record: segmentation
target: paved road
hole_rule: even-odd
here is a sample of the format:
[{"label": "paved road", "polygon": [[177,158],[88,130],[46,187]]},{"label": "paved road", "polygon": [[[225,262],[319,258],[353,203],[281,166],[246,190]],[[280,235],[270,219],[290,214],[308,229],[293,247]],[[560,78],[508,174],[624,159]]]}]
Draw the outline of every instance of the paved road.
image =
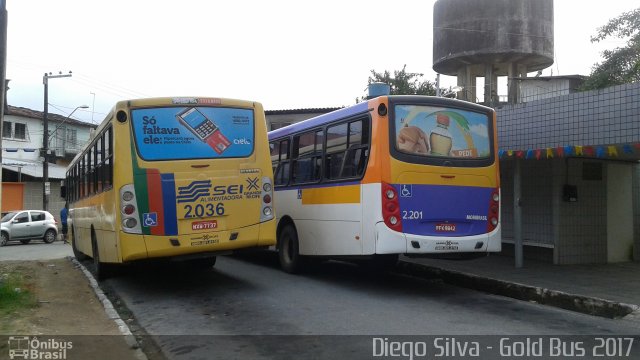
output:
[{"label": "paved road", "polygon": [[[156,339],[170,358],[227,358],[232,355],[250,358],[283,358],[309,348],[328,352],[326,357],[331,358],[333,353],[352,356],[354,349],[349,343],[361,342],[360,348],[370,359],[372,336],[427,335],[541,335],[640,334],[637,324],[625,321],[600,318],[453,287],[436,280],[428,281],[389,274],[375,275],[350,264],[335,262],[326,263],[307,275],[293,276],[279,271],[275,254],[264,253],[242,257],[221,257],[213,270],[202,271],[186,270],[176,267],[133,267],[126,274],[106,282],[123,300],[149,334],[158,335]],[[334,337],[330,335],[359,335],[359,337]],[[312,353],[316,358],[323,358],[322,353]],[[257,335],[282,335],[277,338]]]},{"label": "paved road", "polygon": [[73,254],[71,246],[60,241],[56,241],[50,244],[47,244],[40,240],[33,240],[28,244],[22,244],[18,242],[12,242],[0,248],[0,261],[15,260],[46,260],[63,258],[67,256],[73,256]]}]

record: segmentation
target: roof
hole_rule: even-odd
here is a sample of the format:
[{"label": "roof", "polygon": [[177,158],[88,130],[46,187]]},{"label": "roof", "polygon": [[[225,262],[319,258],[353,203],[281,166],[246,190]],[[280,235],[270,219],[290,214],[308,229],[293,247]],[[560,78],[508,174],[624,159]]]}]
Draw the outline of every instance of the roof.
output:
[{"label": "roof", "polygon": [[341,107],[329,107],[325,108],[317,108],[295,109],[273,110],[266,110],[265,113],[267,115],[273,115],[296,114],[305,114],[326,113],[331,112],[343,108]]},{"label": "roof", "polygon": [[523,77],[515,77],[512,79],[519,80],[531,80],[548,81],[561,79],[562,80],[584,80],[588,78],[588,76],[580,75],[561,75],[557,76],[545,76]]},{"label": "roof", "polygon": [[[26,108],[13,106],[9,105],[4,114],[9,115],[25,117],[35,119],[42,120],[44,116],[44,112],[34,110]],[[73,124],[79,126],[84,126],[93,128],[97,128],[97,125],[81,121],[57,114],[51,113],[47,113],[47,120],[62,123],[60,122],[64,122],[67,124]]]},{"label": "roof", "polygon": [[[42,162],[38,162],[5,158],[3,156],[2,163],[2,168],[15,172],[17,172],[37,178],[43,178]],[[48,164],[48,175],[50,179],[64,179],[66,176],[66,167],[51,163]]]}]

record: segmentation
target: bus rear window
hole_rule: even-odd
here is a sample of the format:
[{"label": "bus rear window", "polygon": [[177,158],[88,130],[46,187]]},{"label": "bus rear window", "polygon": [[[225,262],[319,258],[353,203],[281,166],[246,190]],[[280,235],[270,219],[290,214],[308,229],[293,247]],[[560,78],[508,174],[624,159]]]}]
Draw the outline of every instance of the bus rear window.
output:
[{"label": "bus rear window", "polygon": [[164,108],[132,109],[132,121],[134,136],[139,155],[143,159],[148,161],[190,159],[217,158],[236,158],[247,157],[253,153],[254,135],[254,115],[252,110],[245,109],[210,107],[168,107]]},{"label": "bus rear window", "polygon": [[408,154],[429,157],[444,157],[456,159],[484,159],[489,158],[491,153],[489,122],[490,120],[486,114],[439,107],[412,105],[395,105],[395,131],[396,137],[395,146],[398,151]]}]

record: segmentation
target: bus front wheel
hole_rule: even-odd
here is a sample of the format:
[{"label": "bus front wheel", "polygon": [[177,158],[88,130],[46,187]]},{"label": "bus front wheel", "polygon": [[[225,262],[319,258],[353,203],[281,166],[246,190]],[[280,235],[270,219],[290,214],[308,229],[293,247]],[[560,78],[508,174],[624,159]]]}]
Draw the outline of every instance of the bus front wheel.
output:
[{"label": "bus front wheel", "polygon": [[281,267],[285,272],[294,274],[300,272],[302,268],[302,258],[299,252],[299,246],[297,233],[293,225],[286,225],[279,234],[278,239],[278,249],[279,259]]}]

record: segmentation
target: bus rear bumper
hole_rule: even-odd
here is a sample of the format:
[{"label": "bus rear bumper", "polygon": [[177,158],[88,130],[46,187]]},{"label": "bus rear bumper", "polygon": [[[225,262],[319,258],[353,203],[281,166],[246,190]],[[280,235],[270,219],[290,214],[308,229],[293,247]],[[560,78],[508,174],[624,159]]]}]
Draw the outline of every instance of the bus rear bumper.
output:
[{"label": "bus rear bumper", "polygon": [[499,226],[492,233],[462,237],[444,237],[424,236],[397,232],[390,229],[382,222],[376,223],[376,254],[437,254],[464,253],[478,253],[497,252],[501,251],[501,231]]},{"label": "bus rear bumper", "polygon": [[224,253],[239,249],[268,246],[275,244],[275,219],[266,222],[237,229],[221,231],[196,233],[178,236],[172,236],[136,235],[120,232],[120,244],[122,248],[123,262],[153,258],[173,258],[202,253]]}]

